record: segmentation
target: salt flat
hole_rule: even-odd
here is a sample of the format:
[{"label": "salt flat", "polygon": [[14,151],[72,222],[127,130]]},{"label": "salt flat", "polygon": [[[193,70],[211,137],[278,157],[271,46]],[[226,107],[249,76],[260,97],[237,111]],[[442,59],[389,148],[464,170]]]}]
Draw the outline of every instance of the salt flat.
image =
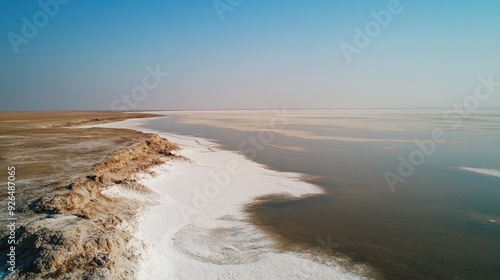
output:
[{"label": "salt flat", "polygon": [[[278,251],[272,238],[250,223],[244,209],[245,205],[262,195],[281,193],[293,196],[303,196],[321,193],[320,189],[313,185],[299,180],[300,174],[286,173],[269,170],[237,153],[220,149],[217,144],[202,138],[182,136],[166,133],[158,133],[163,137],[180,145],[182,149],[176,153],[191,159],[193,162],[170,162],[155,169],[159,176],[143,178],[142,183],[159,193],[158,204],[145,209],[140,216],[136,237],[145,244],[146,252],[138,275],[138,279],[363,279],[362,272],[367,268],[357,267],[352,271],[348,271],[333,260],[317,260],[312,255]],[[100,125],[104,127],[129,128],[149,132],[140,127],[142,120],[128,120],[120,122]]]}]

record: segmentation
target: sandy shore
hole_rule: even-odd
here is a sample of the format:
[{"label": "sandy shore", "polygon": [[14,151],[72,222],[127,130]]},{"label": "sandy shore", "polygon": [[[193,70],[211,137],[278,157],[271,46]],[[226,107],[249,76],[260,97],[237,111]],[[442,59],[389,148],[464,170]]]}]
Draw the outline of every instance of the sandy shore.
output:
[{"label": "sandy shore", "polygon": [[[137,131],[124,129],[90,128],[69,129],[64,127],[77,125],[156,116],[151,114],[96,112],[21,112],[17,113],[0,113],[0,148],[2,169],[14,166],[16,171],[15,208],[12,212],[16,219],[11,231],[6,225],[7,219],[1,220],[0,259],[0,278],[13,279],[135,279],[138,259],[144,247],[133,237],[136,227],[135,218],[138,209],[151,201],[139,202],[132,198],[136,196],[151,196],[153,192],[137,181],[136,173],[150,173],[150,168],[171,159],[178,159],[171,152],[179,147],[154,134],[145,134]],[[0,185],[4,191],[0,195],[2,202],[7,201],[6,172],[2,172]],[[132,196],[113,196],[111,188],[118,188]],[[10,243],[11,235],[15,243]]]},{"label": "sandy shore", "polygon": [[[339,264],[344,260],[334,260],[311,255],[279,251],[272,237],[268,236],[249,222],[248,216],[244,210],[245,206],[260,196],[279,193],[295,197],[316,194],[322,191],[316,186],[300,181],[300,174],[284,173],[269,170],[237,153],[220,149],[215,143],[202,138],[182,136],[166,133],[158,133],[181,146],[181,149],[175,153],[189,158],[192,162],[169,162],[156,168],[157,177],[145,177],[141,182],[159,194],[156,205],[145,208],[138,221],[138,230],[135,237],[145,244],[146,251],[139,266],[138,279],[363,279],[364,267],[356,267],[348,271]],[[141,127],[142,120],[128,120],[98,126],[110,128],[130,128],[152,133],[157,131],[148,131]]]}]

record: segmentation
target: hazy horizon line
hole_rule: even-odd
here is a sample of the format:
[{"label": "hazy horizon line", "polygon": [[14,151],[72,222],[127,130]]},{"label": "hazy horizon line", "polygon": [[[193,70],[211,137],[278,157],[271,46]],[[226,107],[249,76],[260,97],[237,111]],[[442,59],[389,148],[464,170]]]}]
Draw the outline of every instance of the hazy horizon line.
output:
[{"label": "hazy horizon line", "polygon": [[[6,111],[0,110],[0,113],[19,113],[26,112],[24,113],[35,112],[114,112],[118,113],[135,112],[149,112],[172,111],[250,111],[273,110],[282,108],[286,108],[288,110],[366,110],[407,109],[447,109],[451,107],[445,107],[347,107],[285,107],[263,108],[208,108],[200,109],[195,108],[189,109],[156,109],[134,110],[121,111],[103,110],[20,110]],[[493,107],[478,107],[478,109],[500,109],[500,107],[491,106]]]}]

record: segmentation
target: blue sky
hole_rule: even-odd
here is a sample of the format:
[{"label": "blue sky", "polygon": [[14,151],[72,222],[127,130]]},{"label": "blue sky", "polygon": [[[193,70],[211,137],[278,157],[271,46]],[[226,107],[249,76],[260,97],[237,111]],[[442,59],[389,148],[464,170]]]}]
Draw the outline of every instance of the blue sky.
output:
[{"label": "blue sky", "polygon": [[[371,11],[387,10],[389,1],[365,1],[245,0],[224,13],[221,19],[212,1],[188,1],[74,0],[59,5],[59,9],[26,44],[19,44],[17,55],[8,36],[13,33],[22,37],[23,17],[32,23],[34,14],[43,10],[37,1],[18,0],[0,2],[0,98],[0,110],[111,110],[113,102],[129,95],[149,74],[145,67],[158,68],[170,74],[129,109],[203,109],[297,107],[366,108],[389,107],[449,107],[475,92],[479,76],[493,75],[494,80],[500,80],[500,1],[400,1],[402,12],[392,15],[389,23],[348,63],[339,46],[343,42],[354,45],[355,27],[362,29],[373,19]],[[500,89],[480,106],[500,106]],[[219,0],[225,6],[237,1]]]}]

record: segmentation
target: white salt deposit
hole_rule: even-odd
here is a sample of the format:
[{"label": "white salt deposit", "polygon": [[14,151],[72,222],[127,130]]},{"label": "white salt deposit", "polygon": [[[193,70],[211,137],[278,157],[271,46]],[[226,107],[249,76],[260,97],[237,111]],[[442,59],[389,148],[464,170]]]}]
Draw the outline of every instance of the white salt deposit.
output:
[{"label": "white salt deposit", "polygon": [[484,175],[492,176],[496,177],[500,177],[500,170],[492,169],[475,168],[465,167],[460,167],[461,170],[472,172]]},{"label": "white salt deposit", "polygon": [[[189,158],[194,162],[181,161],[167,164],[156,168],[157,176],[143,179],[143,183],[158,193],[157,204],[149,207],[140,215],[139,226],[136,237],[146,244],[146,252],[138,275],[139,279],[363,279],[362,272],[368,269],[359,265],[349,272],[331,259],[329,262],[316,262],[313,255],[277,251],[273,240],[263,232],[250,223],[244,210],[244,206],[260,196],[270,194],[283,194],[296,197],[321,193],[320,189],[315,186],[299,180],[300,174],[271,171],[235,152],[221,150],[217,144],[202,138],[183,136],[166,133],[158,133],[163,137],[180,145],[183,150],[176,152]],[[106,127],[129,128],[148,132],[139,125],[148,120],[127,120],[121,122],[98,125]],[[119,189],[111,188],[106,193],[114,196]]]}]

